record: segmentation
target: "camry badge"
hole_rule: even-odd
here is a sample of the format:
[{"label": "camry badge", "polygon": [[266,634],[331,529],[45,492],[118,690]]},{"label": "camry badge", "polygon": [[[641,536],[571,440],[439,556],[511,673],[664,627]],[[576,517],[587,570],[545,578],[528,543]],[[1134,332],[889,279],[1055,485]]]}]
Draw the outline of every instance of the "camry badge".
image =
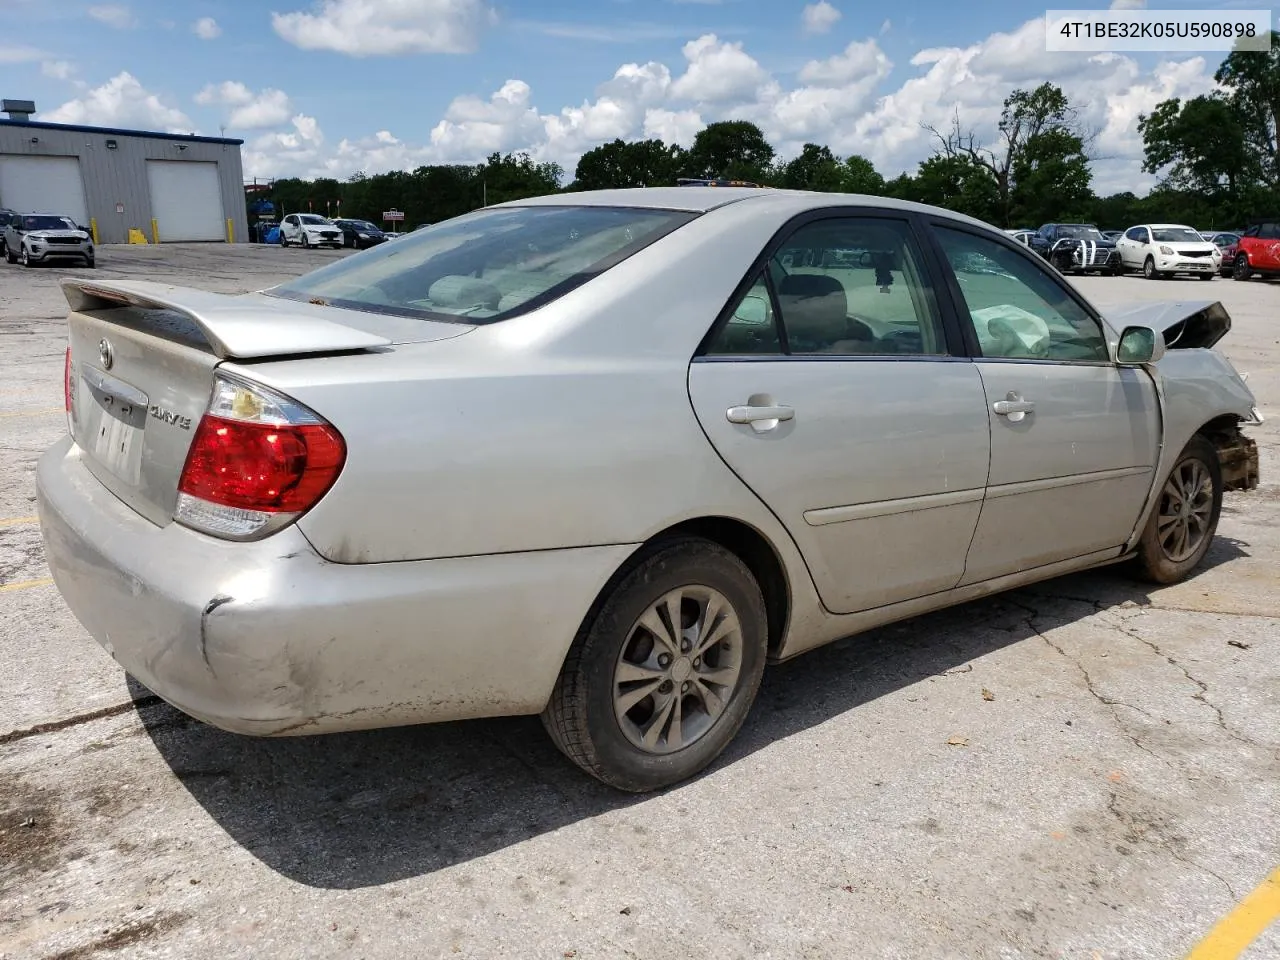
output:
[{"label": "camry badge", "polygon": [[106,338],[101,338],[98,345],[99,355],[104,369],[110,370],[113,364],[113,350],[111,344]]}]

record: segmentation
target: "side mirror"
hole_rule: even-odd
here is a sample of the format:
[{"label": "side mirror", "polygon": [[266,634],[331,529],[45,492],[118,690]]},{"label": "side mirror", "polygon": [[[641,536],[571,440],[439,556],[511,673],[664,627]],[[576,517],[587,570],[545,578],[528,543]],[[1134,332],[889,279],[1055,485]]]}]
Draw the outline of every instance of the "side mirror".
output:
[{"label": "side mirror", "polygon": [[735,310],[732,318],[733,322],[746,325],[766,325],[769,321],[769,305],[765,298],[753,295],[749,295],[744,297]]},{"label": "side mirror", "polygon": [[1123,366],[1141,366],[1157,362],[1165,355],[1166,347],[1162,332],[1147,326],[1131,326],[1124,329],[1117,346],[1116,359],[1117,363]]}]

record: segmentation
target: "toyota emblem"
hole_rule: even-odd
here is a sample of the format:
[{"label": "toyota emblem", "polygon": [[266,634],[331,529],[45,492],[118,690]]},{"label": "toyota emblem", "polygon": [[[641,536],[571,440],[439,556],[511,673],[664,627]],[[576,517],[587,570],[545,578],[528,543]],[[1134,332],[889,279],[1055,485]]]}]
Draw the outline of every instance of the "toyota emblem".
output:
[{"label": "toyota emblem", "polygon": [[113,350],[109,341],[105,338],[100,340],[98,345],[99,355],[104,369],[109,370],[113,364]]}]

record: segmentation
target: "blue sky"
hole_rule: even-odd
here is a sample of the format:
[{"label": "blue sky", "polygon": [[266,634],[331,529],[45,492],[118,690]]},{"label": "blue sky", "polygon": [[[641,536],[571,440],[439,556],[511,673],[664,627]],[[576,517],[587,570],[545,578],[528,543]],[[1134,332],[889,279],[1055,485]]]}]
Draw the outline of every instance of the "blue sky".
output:
[{"label": "blue sky", "polygon": [[[1049,80],[1063,84],[1099,134],[1098,186],[1142,189],[1151,183],[1138,170],[1137,116],[1167,96],[1207,91],[1221,54],[1113,55],[1045,54],[1040,7],[1004,0],[973,4],[920,0],[881,6],[847,0],[558,0],[490,2],[483,0],[237,0],[177,3],[154,0],[0,0],[0,66],[5,76],[4,96],[36,99],[40,119],[219,133],[245,139],[246,175],[336,175],[430,162],[478,160],[493,149],[528,151],[571,168],[579,154],[601,140],[655,135],[686,142],[703,122],[737,116],[758,122],[785,156],[809,139],[868,156],[889,177],[913,166],[930,151],[924,124],[943,126],[958,109],[966,124],[988,133],[1008,90]],[[1106,9],[1107,3],[1074,3],[1072,7]],[[1161,9],[1193,4],[1162,0]]]}]

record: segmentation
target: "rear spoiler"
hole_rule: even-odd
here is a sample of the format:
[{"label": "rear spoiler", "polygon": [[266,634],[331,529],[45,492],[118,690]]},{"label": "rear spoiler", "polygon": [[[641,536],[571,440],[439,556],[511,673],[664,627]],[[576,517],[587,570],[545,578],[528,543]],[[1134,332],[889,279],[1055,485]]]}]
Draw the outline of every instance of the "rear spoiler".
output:
[{"label": "rear spoiler", "polygon": [[259,295],[226,295],[161,283],[138,281],[100,281],[66,278],[60,282],[72,312],[87,312],[123,307],[174,311],[194,323],[220,359],[248,359],[357,350],[391,345],[393,341],[342,324],[343,311],[320,304],[310,304]]},{"label": "rear spoiler", "polygon": [[1102,314],[1119,334],[1130,324],[1147,325],[1161,331],[1169,349],[1212,348],[1231,330],[1231,318],[1220,301],[1145,301],[1099,307]]}]

